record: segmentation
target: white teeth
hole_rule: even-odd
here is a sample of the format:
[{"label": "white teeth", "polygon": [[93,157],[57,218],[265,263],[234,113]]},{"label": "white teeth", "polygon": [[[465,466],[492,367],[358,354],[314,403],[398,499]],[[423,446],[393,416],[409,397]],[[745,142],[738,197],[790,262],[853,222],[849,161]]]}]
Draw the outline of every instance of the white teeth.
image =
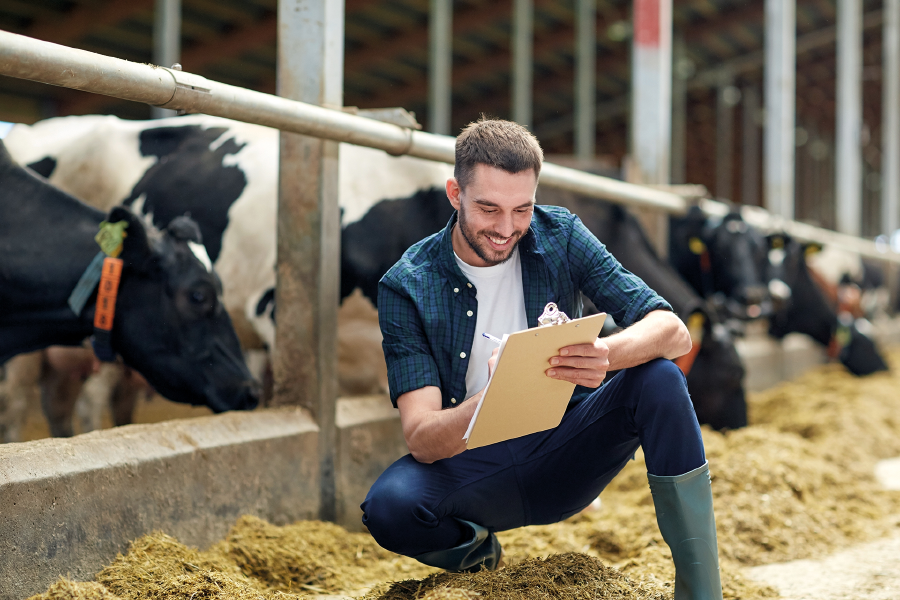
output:
[{"label": "white teeth", "polygon": [[501,240],[489,236],[489,238],[494,244],[499,245],[505,245],[512,238],[508,238]]}]

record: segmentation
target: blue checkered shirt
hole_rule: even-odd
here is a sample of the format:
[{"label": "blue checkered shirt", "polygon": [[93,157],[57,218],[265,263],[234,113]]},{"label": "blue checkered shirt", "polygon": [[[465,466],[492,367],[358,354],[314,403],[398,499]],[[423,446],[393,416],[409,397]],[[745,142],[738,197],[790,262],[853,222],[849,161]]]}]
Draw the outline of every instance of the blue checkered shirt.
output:
[{"label": "blue checkered shirt", "polygon": [[[450,232],[457,218],[455,212],[445,229],[413,245],[378,283],[378,312],[389,379],[390,396],[394,406],[402,394],[428,386],[441,388],[443,408],[459,406],[465,398],[467,369],[474,335],[478,307],[475,288],[462,273],[454,258]],[[547,302],[554,302],[572,319],[582,315],[581,291],[601,310],[607,313],[621,326],[628,326],[655,309],[672,310],[670,305],[639,278],[622,267],[578,217],[559,207],[536,205],[529,230],[519,242],[526,313],[529,327],[534,327]],[[577,386],[571,401],[579,401],[593,390]]]}]

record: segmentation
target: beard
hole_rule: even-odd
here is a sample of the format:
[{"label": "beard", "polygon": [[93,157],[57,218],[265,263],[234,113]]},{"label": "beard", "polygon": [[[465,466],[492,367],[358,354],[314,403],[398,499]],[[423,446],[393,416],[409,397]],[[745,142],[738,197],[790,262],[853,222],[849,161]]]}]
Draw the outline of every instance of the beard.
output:
[{"label": "beard", "polygon": [[525,232],[516,230],[508,243],[509,247],[501,251],[497,251],[490,247],[484,239],[484,235],[496,238],[503,238],[504,236],[498,235],[488,230],[484,230],[476,232],[470,229],[464,204],[461,204],[458,213],[458,225],[461,233],[466,242],[479,258],[490,266],[495,266],[503,263],[510,259],[515,248],[523,236]]}]

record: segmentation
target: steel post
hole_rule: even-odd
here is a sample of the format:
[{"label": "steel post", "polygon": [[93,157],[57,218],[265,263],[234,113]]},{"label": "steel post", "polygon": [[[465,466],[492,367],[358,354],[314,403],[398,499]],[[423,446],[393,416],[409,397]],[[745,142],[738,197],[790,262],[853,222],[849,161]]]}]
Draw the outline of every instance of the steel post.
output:
[{"label": "steel post", "polygon": [[677,35],[673,42],[673,64],[672,101],[671,162],[670,179],[675,184],[686,183],[686,143],[687,121],[687,85],[693,65],[689,62],[683,37]]},{"label": "steel post", "polygon": [[512,45],[512,96],[511,101],[512,109],[511,114],[514,121],[528,128],[532,128],[533,78],[533,0],[514,0],[513,8]]},{"label": "steel post", "polygon": [[836,222],[838,230],[853,235],[859,235],[861,231],[862,205],[862,160],[860,147],[862,123],[862,3],[857,0],[838,0],[837,22],[836,135],[836,174],[835,178],[836,200]]},{"label": "steel post", "polygon": [[576,62],[575,117],[575,153],[578,159],[586,164],[593,160],[595,151],[596,129],[595,107],[596,103],[596,0],[576,0]]},{"label": "steel post", "polygon": [[[153,60],[154,64],[169,68],[180,62],[181,46],[181,0],[156,0],[155,5],[153,37]],[[151,114],[153,118],[161,118],[175,115],[174,111],[157,107],[151,107]]]},{"label": "steel post", "polygon": [[764,72],[765,94],[764,177],[764,200],[766,208],[774,214],[787,219],[793,219],[794,211],[795,117],[796,57],[796,0],[765,0],[765,61]]},{"label": "steel post", "polygon": [[740,101],[740,91],[733,85],[734,79],[731,73],[723,71],[717,90],[716,121],[716,186],[715,193],[717,197],[725,199],[733,199],[734,130],[734,106]]},{"label": "steel post", "polygon": [[448,135],[451,130],[451,104],[452,92],[451,79],[452,57],[452,0],[431,0],[430,7],[429,36],[429,93],[428,116],[429,130],[433,133]]},{"label": "steel post", "polygon": [[671,132],[672,33],[672,0],[634,0],[634,27],[632,73],[631,151],[639,180],[643,183],[664,184],[669,183]]},{"label": "steel post", "polygon": [[[282,131],[280,141],[279,201],[277,231],[277,290],[278,322],[274,365],[275,383],[275,405],[302,405],[312,412],[318,424],[321,485],[320,518],[327,520],[335,519],[335,487],[334,464],[336,435],[335,420],[337,389],[336,329],[339,298],[340,244],[340,222],[338,200],[338,143]],[[339,107],[342,103],[344,1],[340,0],[278,0],[278,94],[283,97],[322,106]]]},{"label": "steel post", "polygon": [[[631,164],[629,179],[638,183],[651,184],[668,184],[670,180],[671,154],[672,84],[672,0],[634,0],[632,59]],[[666,256],[668,248],[668,218],[658,215],[644,214],[641,219],[656,250],[661,256]]]},{"label": "steel post", "polygon": [[900,0],[885,0],[884,6],[882,87],[882,147],[881,232],[887,235],[900,228]]},{"label": "steel post", "polygon": [[760,104],[758,88],[754,85],[747,85],[742,92],[742,137],[741,200],[742,204],[760,205],[759,191],[760,171],[760,139],[759,116]]}]

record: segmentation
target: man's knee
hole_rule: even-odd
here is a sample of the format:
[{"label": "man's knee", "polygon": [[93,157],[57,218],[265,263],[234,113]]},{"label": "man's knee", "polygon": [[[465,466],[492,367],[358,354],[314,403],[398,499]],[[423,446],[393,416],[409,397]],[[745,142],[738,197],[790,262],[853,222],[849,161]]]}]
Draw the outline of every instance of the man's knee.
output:
[{"label": "man's knee", "polygon": [[372,487],[361,507],[363,511],[363,522],[375,540],[385,549],[405,555],[411,533],[423,527],[434,527],[437,523],[437,518],[424,506],[419,491],[412,481],[400,475],[396,476],[389,470],[384,473]]},{"label": "man's knee", "polygon": [[639,383],[641,391],[640,402],[645,405],[655,405],[663,408],[676,409],[693,408],[687,388],[685,378],[679,367],[669,360],[661,358],[657,358],[630,370]]}]

